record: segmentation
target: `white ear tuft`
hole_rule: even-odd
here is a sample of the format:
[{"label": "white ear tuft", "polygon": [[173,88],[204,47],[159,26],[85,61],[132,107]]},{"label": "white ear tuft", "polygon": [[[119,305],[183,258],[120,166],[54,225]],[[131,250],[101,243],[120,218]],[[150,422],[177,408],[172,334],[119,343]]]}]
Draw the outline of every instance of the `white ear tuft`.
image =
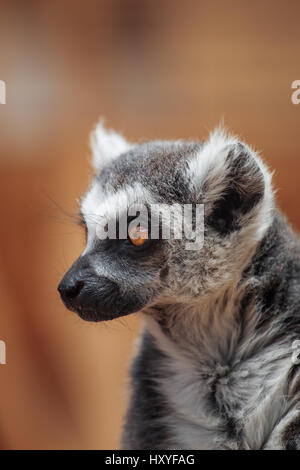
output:
[{"label": "white ear tuft", "polygon": [[209,174],[217,182],[222,182],[226,176],[229,164],[228,155],[233,148],[237,149],[236,153],[237,157],[230,165],[237,164],[240,151],[238,149],[242,144],[243,152],[248,154],[249,158],[249,168],[251,168],[251,162],[259,167],[264,177],[266,185],[271,192],[271,179],[272,175],[257,153],[249,146],[239,141],[237,136],[228,134],[222,126],[220,126],[210,133],[209,138],[203,145],[199,153],[193,158],[191,160],[189,165],[190,169],[190,175],[195,184],[201,185]]},{"label": "white ear tuft", "polygon": [[195,190],[199,192],[206,205],[207,213],[211,210],[211,218],[215,218],[216,223],[221,226],[224,233],[228,233],[240,224],[244,223],[247,217],[256,215],[257,236],[260,237],[264,232],[271,222],[273,215],[273,204],[272,175],[257,153],[234,136],[229,135],[220,127],[211,133],[208,140],[204,143],[199,152],[190,159],[189,166],[189,176]]},{"label": "white ear tuft", "polygon": [[103,120],[101,120],[95,127],[91,134],[91,138],[90,142],[92,153],[92,164],[94,169],[98,171],[110,162],[116,158],[124,152],[130,149],[133,145],[127,142],[123,136],[111,129],[105,129],[103,124]]},{"label": "white ear tuft", "polygon": [[236,144],[238,140],[235,136],[228,135],[223,127],[220,126],[211,132],[208,139],[204,144],[202,148],[195,158],[192,158],[190,162],[190,171],[194,182],[201,184],[209,172],[213,171],[215,177],[223,178],[225,168],[224,167],[224,163],[229,147]]}]

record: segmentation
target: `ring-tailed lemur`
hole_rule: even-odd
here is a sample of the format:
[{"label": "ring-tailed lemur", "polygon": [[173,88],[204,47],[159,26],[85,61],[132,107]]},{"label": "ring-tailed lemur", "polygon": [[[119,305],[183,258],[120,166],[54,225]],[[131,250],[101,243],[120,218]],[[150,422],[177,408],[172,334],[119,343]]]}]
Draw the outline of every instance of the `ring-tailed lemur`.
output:
[{"label": "ring-tailed lemur", "polygon": [[[100,123],[93,132],[92,147],[95,177],[81,204],[82,221],[87,231],[86,249],[60,282],[59,291],[67,307],[88,321],[102,321],[140,311],[145,323],[131,371],[132,381],[131,399],[125,422],[122,443],[123,449],[300,449],[300,367],[299,363],[300,313],[300,244],[275,206],[270,173],[259,157],[251,148],[220,130],[214,131],[206,142],[182,141],[157,141],[132,145],[116,132],[107,130]],[[127,207],[138,202],[145,204],[162,203],[167,205],[204,204],[204,243],[200,250],[185,250],[185,238],[152,240],[149,235],[138,244],[130,235],[123,239],[98,239],[96,230],[99,219],[107,221],[117,210],[127,218]]]}]

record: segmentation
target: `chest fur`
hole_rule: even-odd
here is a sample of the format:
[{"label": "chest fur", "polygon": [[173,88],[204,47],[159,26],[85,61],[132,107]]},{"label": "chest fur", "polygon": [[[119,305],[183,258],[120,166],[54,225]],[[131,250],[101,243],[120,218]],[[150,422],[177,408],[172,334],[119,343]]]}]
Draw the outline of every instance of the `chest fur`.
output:
[{"label": "chest fur", "polygon": [[171,413],[163,419],[172,434],[172,447],[177,448],[197,449],[240,448],[261,448],[271,434],[276,422],[284,414],[285,408],[284,388],[291,360],[291,353],[289,345],[285,343],[256,351],[249,348],[248,357],[245,348],[238,349],[230,358],[224,356],[222,361],[221,355],[212,350],[205,349],[188,351],[180,350],[160,337],[158,341],[165,353],[165,359],[160,365],[161,370],[156,384],[168,405]]}]

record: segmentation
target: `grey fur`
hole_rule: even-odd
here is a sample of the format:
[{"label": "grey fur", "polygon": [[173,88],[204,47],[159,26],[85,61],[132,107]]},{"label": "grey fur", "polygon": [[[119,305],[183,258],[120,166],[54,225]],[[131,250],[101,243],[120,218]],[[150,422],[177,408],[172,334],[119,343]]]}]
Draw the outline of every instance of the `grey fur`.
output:
[{"label": "grey fur", "polygon": [[[95,160],[96,176],[80,207],[90,235],[83,256],[93,271],[92,295],[95,299],[92,320],[102,320],[140,309],[144,320],[144,328],[131,370],[131,399],[124,426],[122,449],[271,449],[300,448],[299,412],[300,384],[300,367],[292,362],[292,342],[300,338],[300,244],[275,206],[270,173],[252,149],[220,130],[214,133],[207,142],[153,142],[137,145],[126,145],[125,140],[117,138],[118,145],[124,144],[124,153],[108,155],[114,142],[106,142],[113,136],[100,127]],[[96,239],[92,223],[98,204],[101,215],[107,217],[115,205],[128,204],[136,200],[140,202],[187,203],[203,203],[205,207],[205,241],[201,251],[186,251],[183,240],[160,240],[146,253],[133,257],[118,248],[109,249]],[[120,306],[114,315],[113,305],[104,316],[97,287],[99,276],[118,286],[117,294],[111,293],[112,305],[115,295]],[[105,155],[105,164],[101,164],[101,141],[108,150]],[[85,319],[85,305],[76,308]]]}]

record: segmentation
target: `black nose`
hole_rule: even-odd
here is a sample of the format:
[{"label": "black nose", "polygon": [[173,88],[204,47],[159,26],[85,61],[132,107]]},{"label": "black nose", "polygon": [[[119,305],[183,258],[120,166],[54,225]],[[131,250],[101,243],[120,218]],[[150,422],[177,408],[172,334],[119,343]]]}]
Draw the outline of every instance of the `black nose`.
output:
[{"label": "black nose", "polygon": [[59,285],[58,290],[61,296],[64,301],[68,301],[73,300],[78,296],[84,285],[84,282],[75,278],[70,278],[66,280],[64,278]]}]

